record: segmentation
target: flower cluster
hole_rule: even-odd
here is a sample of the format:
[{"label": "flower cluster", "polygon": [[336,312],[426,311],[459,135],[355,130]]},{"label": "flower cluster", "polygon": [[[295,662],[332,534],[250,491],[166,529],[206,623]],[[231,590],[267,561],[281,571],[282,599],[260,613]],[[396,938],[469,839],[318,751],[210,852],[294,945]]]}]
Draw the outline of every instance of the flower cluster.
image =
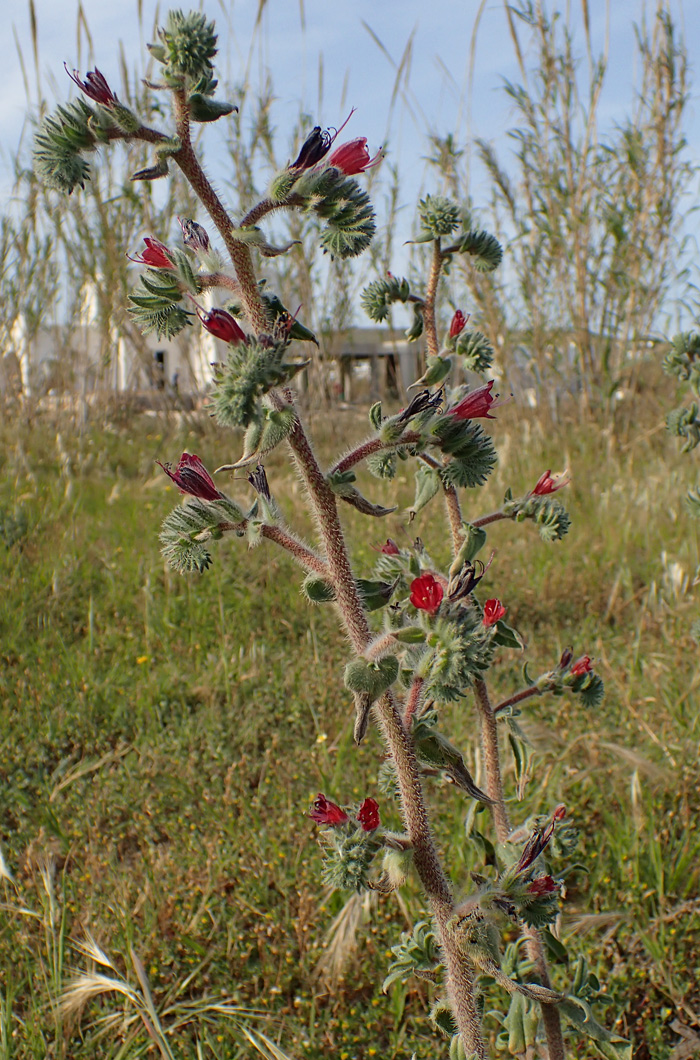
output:
[{"label": "flower cluster", "polygon": [[[308,816],[317,823],[333,827],[337,827],[349,821],[351,817],[340,807],[331,801],[323,794],[319,793],[314,801]],[[380,819],[378,803],[372,798],[366,797],[362,803],[355,817],[364,832],[374,832],[380,825]]]}]

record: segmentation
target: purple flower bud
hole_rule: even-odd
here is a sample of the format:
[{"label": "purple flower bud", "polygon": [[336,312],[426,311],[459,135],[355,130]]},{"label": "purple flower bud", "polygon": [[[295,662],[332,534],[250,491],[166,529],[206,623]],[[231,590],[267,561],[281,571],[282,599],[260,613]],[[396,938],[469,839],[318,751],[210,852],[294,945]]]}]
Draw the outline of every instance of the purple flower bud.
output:
[{"label": "purple flower bud", "polygon": [[172,464],[156,461],[176,485],[181,492],[205,500],[213,501],[214,500],[225,499],[225,495],[218,491],[211,477],[198,456],[183,452],[176,468],[172,471]]},{"label": "purple flower bud", "polygon": [[118,102],[118,98],[112,91],[107,81],[97,68],[87,73],[84,80],[80,79],[79,71],[75,70],[72,73],[64,62],[64,67],[69,76],[80,89],[93,101],[104,106],[109,107]]}]

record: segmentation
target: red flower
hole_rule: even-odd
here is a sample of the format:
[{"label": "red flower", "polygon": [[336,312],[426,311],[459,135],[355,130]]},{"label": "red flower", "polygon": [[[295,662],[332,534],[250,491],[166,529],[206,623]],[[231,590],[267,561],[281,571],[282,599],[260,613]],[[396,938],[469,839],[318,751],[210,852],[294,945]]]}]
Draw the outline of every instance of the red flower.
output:
[{"label": "red flower", "polygon": [[451,323],[449,333],[449,338],[455,338],[459,335],[466,325],[467,319],[460,309],[454,313]]},{"label": "red flower", "polygon": [[387,539],[385,543],[378,549],[381,553],[389,555],[396,555],[400,554],[400,550],[397,544],[391,539]]},{"label": "red flower", "polygon": [[425,573],[411,582],[410,602],[418,609],[434,614],[438,609],[443,598],[443,589],[431,573]]},{"label": "red flower", "polygon": [[318,823],[327,825],[336,826],[341,824],[348,820],[348,815],[337,805],[329,800],[320,792],[314,801],[309,817]]},{"label": "red flower", "polygon": [[534,495],[541,496],[553,493],[569,484],[570,479],[564,479],[565,471],[555,477],[551,476],[551,468],[541,475],[530,495]]},{"label": "red flower", "polygon": [[491,391],[495,382],[492,380],[480,387],[468,393],[453,408],[446,410],[448,414],[459,420],[478,418],[496,418],[491,415],[489,410],[505,403],[496,400]]},{"label": "red flower", "polygon": [[573,664],[570,671],[571,675],[577,677],[582,676],[592,670],[592,665],[590,657],[588,655],[584,655]]},{"label": "red flower", "polygon": [[166,246],[158,240],[151,237],[144,237],[146,248],[141,255],[134,257],[127,255],[133,261],[154,268],[172,269],[174,266],[169,256],[170,252]]},{"label": "red flower", "polygon": [[64,62],[64,67],[69,76],[84,93],[95,102],[108,107],[119,101],[112,91],[105,78],[97,68],[87,73],[84,81],[80,79],[79,72],[75,70],[72,73]]},{"label": "red flower", "polygon": [[374,831],[379,827],[380,821],[379,810],[377,802],[373,799],[368,797],[363,802],[356,816],[364,831]]},{"label": "red flower", "polygon": [[558,885],[550,875],[543,875],[532,880],[527,887],[528,892],[535,896],[543,896],[558,891]]},{"label": "red flower", "polygon": [[329,156],[328,165],[337,168],[347,175],[357,175],[372,167],[378,165],[383,159],[383,148],[379,149],[375,156],[371,158],[367,146],[367,138],[361,137],[342,145]]},{"label": "red flower", "polygon": [[492,599],[485,602],[483,613],[483,625],[488,628],[498,622],[506,614],[506,609],[499,599]]},{"label": "red flower", "polygon": [[206,500],[215,500],[222,499],[226,496],[217,490],[211,477],[198,456],[183,452],[176,468],[171,470],[172,464],[157,462],[176,485],[181,492]]},{"label": "red flower", "polygon": [[245,333],[231,314],[224,310],[216,308],[209,311],[200,306],[193,300],[199,319],[206,330],[222,341],[229,343],[247,342],[247,338]]}]

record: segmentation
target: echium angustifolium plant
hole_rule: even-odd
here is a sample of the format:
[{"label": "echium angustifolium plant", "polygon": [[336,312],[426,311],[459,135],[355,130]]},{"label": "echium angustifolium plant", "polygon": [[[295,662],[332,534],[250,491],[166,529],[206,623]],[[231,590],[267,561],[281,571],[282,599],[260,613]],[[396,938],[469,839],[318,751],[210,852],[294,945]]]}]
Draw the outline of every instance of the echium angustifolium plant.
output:
[{"label": "echium angustifolium plant", "polygon": [[[665,371],[687,386],[691,394],[690,403],[673,410],[667,414],[667,429],[681,440],[681,451],[688,452],[694,450],[700,443],[700,333],[691,331],[675,335],[671,341],[671,348],[664,358],[663,365]],[[700,519],[700,481],[688,490],[685,499],[685,507],[692,518]],[[700,618],[694,622],[692,633],[696,640],[700,641]]]},{"label": "echium angustifolium plant", "polygon": [[[186,453],[164,468],[185,499],[164,521],[160,537],[166,562],[185,575],[209,568],[211,543],[229,532],[252,545],[269,541],[287,551],[305,573],[302,588],[309,606],[333,603],[352,648],[343,679],[355,709],[355,740],[361,742],[371,721],[379,728],[388,752],[374,796],[346,809],[320,793],[309,814],[320,826],[328,885],[390,893],[416,872],[430,915],[397,943],[385,984],[419,975],[434,982],[437,997],[430,1016],[447,1037],[446,1050],[453,1060],[487,1056],[482,1020],[485,998],[502,1027],[494,1045],[500,1055],[565,1057],[562,1021],[590,1037],[603,1057],[630,1057],[630,1045],[598,1024],[590,1008],[599,986],[581,958],[570,983],[551,983],[547,953],[562,957],[563,947],[553,931],[577,835],[563,805],[525,821],[513,821],[502,778],[500,725],[514,756],[518,798],[531,766],[531,750],[517,720],[525,702],[543,695],[578,695],[584,708],[597,708],[604,690],[587,654],[575,660],[570,649],[538,676],[499,702],[493,702],[487,678],[497,650],[522,651],[520,636],[505,622],[506,604],[488,594],[487,527],[496,521],[533,522],[545,542],[558,541],[570,527],[565,508],[554,495],[567,483],[547,470],[521,498],[507,491],[501,508],[485,516],[463,516],[464,490],[470,508],[497,461],[494,443],[482,425],[499,405],[490,380],[475,388],[450,385],[453,366],[487,373],[494,350],[483,333],[467,329],[464,313],[457,309],[446,333],[440,335],[435,309],[439,280],[455,256],[466,256],[478,271],[497,268],[503,253],[495,237],[471,228],[458,203],[430,195],[419,204],[420,239],[432,247],[432,266],[423,291],[390,276],[367,287],[362,301],[372,320],[383,321],[396,301],[413,306],[411,337],[425,336],[428,364],[404,410],[391,415],[372,405],[369,437],[326,469],[320,466],[299,413],[291,380],[306,362],[293,343],[314,338],[257,279],[255,258],[287,251],[269,244],[259,223],[276,209],[298,209],[317,215],[321,249],[339,259],[351,258],[367,248],[375,231],[374,212],[357,178],[373,163],[363,137],[333,148],[338,132],[313,128],[292,162],[272,178],[268,195],[235,222],[206,178],[191,142],[190,124],[225,117],[233,108],[214,99],[215,28],[200,13],[171,12],[150,52],[161,65],[158,87],[172,99],[173,128],[163,131],[147,127],[122,105],[98,70],[74,79],[89,101],[74,102],[45,120],[36,142],[36,167],[48,184],[67,193],[90,178],[84,154],[115,140],[141,139],[154,145],[155,163],[133,179],[157,179],[174,163],[190,183],[226,247],[233,270],[227,272],[200,221],[182,219],[182,246],[167,245],[148,235],[139,262],[146,268],[130,301],[142,329],[170,337],[196,319],[226,347],[211,393],[211,410],[221,424],[244,431],[240,461],[217,470],[245,469],[256,496],[252,505],[221,490],[198,456]],[[341,517],[342,501],[374,520],[394,510],[366,498],[357,486],[357,469],[363,464],[379,479],[392,479],[400,460],[415,466],[416,494],[410,517],[440,496],[445,504],[453,557],[449,570],[439,569],[419,540],[404,548],[388,538],[372,571],[353,570]],[[468,819],[483,804],[494,819],[495,843],[472,829],[488,852],[487,865],[454,890],[437,851],[426,806],[425,784],[454,783],[467,803]],[[289,528],[268,481],[261,459],[282,444],[305,483],[305,501],[315,518],[319,542],[312,548]],[[482,789],[470,773],[464,755],[444,731],[443,706],[457,699],[472,703],[486,771]],[[197,299],[205,288],[223,288],[232,297],[226,309],[205,310]],[[395,831],[382,822],[393,816],[402,823]]]}]

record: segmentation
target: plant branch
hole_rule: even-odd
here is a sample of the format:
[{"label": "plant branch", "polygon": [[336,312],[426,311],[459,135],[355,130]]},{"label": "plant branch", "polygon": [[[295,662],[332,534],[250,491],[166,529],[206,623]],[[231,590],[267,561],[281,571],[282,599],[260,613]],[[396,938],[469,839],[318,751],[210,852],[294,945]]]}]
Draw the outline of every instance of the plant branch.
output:
[{"label": "plant branch", "polygon": [[439,352],[435,314],[435,306],[437,290],[443,259],[440,244],[440,239],[436,238],[433,244],[433,255],[426,293],[423,305],[423,314],[427,351],[430,356],[437,356]]},{"label": "plant branch", "polygon": [[511,518],[511,516],[505,514],[500,510],[481,517],[471,521],[474,527],[482,527],[501,520]]},{"label": "plant branch", "polygon": [[[441,477],[441,482],[452,539],[453,553],[456,556],[464,540],[461,509],[456,489],[453,485],[445,484]],[[428,466],[436,470],[441,471],[443,465],[428,453],[422,452],[419,458]]]},{"label": "plant branch", "polygon": [[240,284],[232,277],[224,273],[218,272],[197,274],[196,278],[200,285],[202,290],[205,290],[216,287],[223,287],[228,289],[239,296],[243,293]]},{"label": "plant branch", "polygon": [[403,724],[407,731],[410,731],[413,718],[416,714],[421,703],[423,688],[425,683],[425,679],[418,675],[414,675],[404,702],[404,709]]},{"label": "plant branch", "polygon": [[464,533],[462,525],[462,516],[461,509],[456,489],[453,485],[448,485],[442,482],[445,504],[451,532],[452,540],[453,554],[456,556],[460,549],[464,540]]},{"label": "plant branch", "polygon": [[500,762],[497,726],[494,712],[491,705],[487,687],[483,679],[477,679],[474,683],[475,699],[481,722],[481,739],[486,771],[486,791],[493,801],[492,810],[498,841],[504,843],[512,829],[505,801]]},{"label": "plant branch", "polygon": [[[291,554],[298,564],[308,572],[316,574],[324,578],[329,579],[329,569],[322,557],[302,543],[298,538],[278,525],[264,524],[260,531],[262,536],[279,545]],[[248,524],[248,519],[237,523],[229,522],[222,522],[217,525],[218,530],[225,532],[230,531],[244,531]]]},{"label": "plant branch", "polygon": [[495,717],[502,711],[509,707],[519,703],[529,698],[542,694],[540,689],[535,684],[500,702],[498,705],[493,708],[492,712]]},{"label": "plant branch", "polygon": [[374,437],[362,443],[337,461],[329,471],[329,473],[342,472],[348,470],[374,454],[387,450],[391,450],[405,444],[411,444],[419,441],[421,436],[417,432],[407,431],[398,441],[389,443],[383,442],[379,437]]},{"label": "plant branch", "polygon": [[[501,770],[496,717],[496,712],[491,706],[487,686],[483,680],[476,680],[474,686],[475,698],[481,721],[481,737],[487,777],[486,791],[493,800],[492,810],[498,841],[503,844],[512,830],[505,801]],[[555,1005],[542,1003],[541,1008],[548,1048],[548,1060],[565,1060],[564,1042],[559,1014]],[[542,941],[536,929],[524,927],[523,932],[527,940],[527,951],[534,963],[543,986],[552,988]]]},{"label": "plant branch", "polygon": [[247,227],[255,225],[266,216],[272,212],[283,208],[300,206],[305,203],[301,196],[292,194],[283,200],[275,202],[270,199],[263,199],[246,214],[242,219],[240,223],[240,227]]},{"label": "plant branch", "polygon": [[234,226],[228,213],[213,189],[201,166],[192,146],[190,137],[188,104],[183,90],[175,90],[173,94],[177,133],[182,145],[173,157],[207,211],[222,237],[232,261],[240,286],[245,312],[256,334],[267,333],[270,325],[267,312],[261,299],[249,248],[232,237],[231,232]]},{"label": "plant branch", "polygon": [[[435,849],[424,800],[419,768],[411,739],[404,726],[390,690],[374,704],[374,711],[395,765],[401,796],[401,806],[407,833],[412,845],[414,863],[434,915],[445,962],[448,992],[459,1031],[467,1053],[474,1053],[480,1058],[485,1056],[474,992],[474,976],[472,964],[461,950],[450,925],[454,907],[451,889]],[[296,423],[287,440],[304,480],[324,545],[337,605],[355,651],[362,655],[370,639],[370,630],[353,575],[338,514],[336,499],[319,466],[298,416]]]}]

